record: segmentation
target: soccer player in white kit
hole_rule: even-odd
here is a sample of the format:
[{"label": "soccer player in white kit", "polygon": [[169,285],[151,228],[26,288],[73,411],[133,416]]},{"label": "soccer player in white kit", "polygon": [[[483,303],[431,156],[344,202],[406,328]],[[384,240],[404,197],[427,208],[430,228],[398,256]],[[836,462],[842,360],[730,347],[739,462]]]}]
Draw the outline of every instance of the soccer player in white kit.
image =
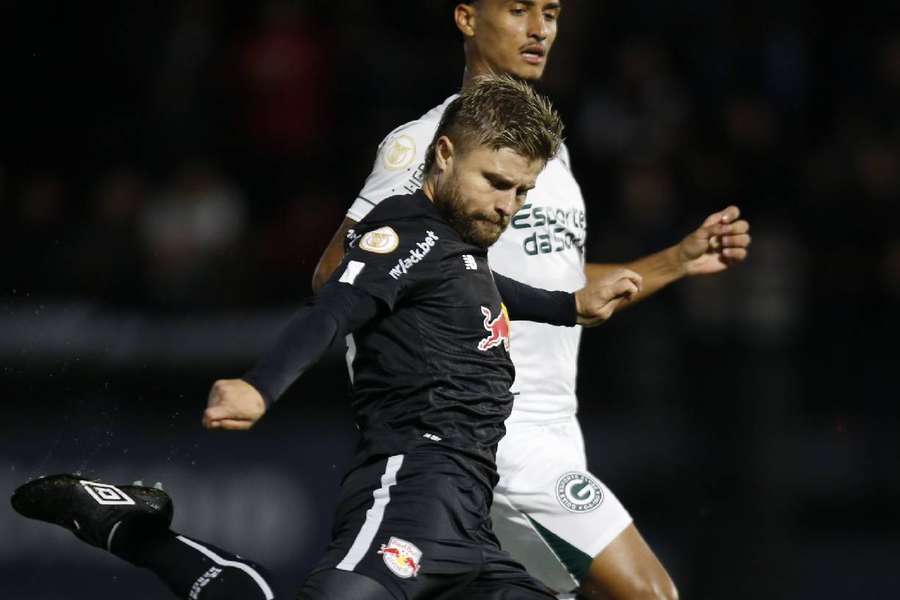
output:
[{"label": "soccer player in white kit", "polygon": [[[587,470],[582,434],[577,420],[576,376],[580,330],[519,321],[511,332],[511,353],[516,369],[515,404],[496,457],[501,480],[496,488],[492,516],[494,529],[502,544],[532,574],[563,595],[576,590],[583,596],[618,600],[644,598],[677,598],[677,591],[669,575],[634,526],[631,516],[608,488]],[[586,220],[584,199],[573,174],[566,146],[549,162],[505,233],[490,250],[489,261],[495,271],[541,289],[573,291],[583,288],[587,278],[612,278],[625,267],[643,276],[643,287],[636,301],[687,275],[716,273],[746,258],[750,227],[734,206],[710,215],[701,226],[675,246],[624,265],[584,264]],[[456,3],[453,19],[464,38],[466,62],[463,87],[480,74],[504,72],[532,82],[540,78],[556,34],[561,8],[560,0],[477,0]],[[399,194],[412,194],[422,185],[424,156],[451,96],[417,120],[396,127],[379,145],[373,169],[319,263],[312,286],[317,290],[341,260],[343,239],[381,200]]]}]

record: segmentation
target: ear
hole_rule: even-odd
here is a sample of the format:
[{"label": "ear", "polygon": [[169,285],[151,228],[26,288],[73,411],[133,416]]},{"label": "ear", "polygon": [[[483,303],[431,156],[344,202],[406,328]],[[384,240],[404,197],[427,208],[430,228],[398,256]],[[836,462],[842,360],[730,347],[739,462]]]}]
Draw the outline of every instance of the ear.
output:
[{"label": "ear", "polygon": [[435,142],[435,165],[439,171],[443,172],[452,167],[455,150],[454,146],[450,139],[446,136],[442,136]]},{"label": "ear", "polygon": [[476,26],[476,10],[474,4],[458,3],[454,11],[454,19],[457,27],[465,38],[469,38],[474,37]]}]

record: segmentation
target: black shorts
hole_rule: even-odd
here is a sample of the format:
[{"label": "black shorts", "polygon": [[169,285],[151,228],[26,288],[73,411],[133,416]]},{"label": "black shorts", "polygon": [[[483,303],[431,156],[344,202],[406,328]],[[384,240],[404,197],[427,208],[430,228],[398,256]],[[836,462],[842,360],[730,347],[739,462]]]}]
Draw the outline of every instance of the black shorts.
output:
[{"label": "black shorts", "polygon": [[360,575],[375,581],[387,592],[382,597],[401,599],[463,598],[482,599],[555,599],[554,595],[501,549],[490,523],[491,490],[472,475],[465,459],[446,451],[427,448],[366,463],[351,472],[344,481],[335,518],[332,540],[324,558],[313,571],[305,592],[309,598],[343,598],[339,583],[327,586],[329,590],[311,590],[313,579],[342,581],[341,577],[321,577],[324,572],[341,571]]}]

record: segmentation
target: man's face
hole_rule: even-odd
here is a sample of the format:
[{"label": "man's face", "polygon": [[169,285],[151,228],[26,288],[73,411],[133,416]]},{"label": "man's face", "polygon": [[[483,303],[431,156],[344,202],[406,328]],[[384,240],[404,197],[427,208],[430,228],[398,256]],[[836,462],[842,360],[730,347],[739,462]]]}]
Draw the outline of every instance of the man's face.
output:
[{"label": "man's face", "polygon": [[466,242],[486,249],[496,241],[508,225],[511,218],[523,205],[527,193],[533,186],[545,163],[538,159],[529,159],[507,148],[494,150],[481,146],[461,152],[457,150],[435,187],[434,203],[448,221]]},{"label": "man's face", "polygon": [[474,59],[481,61],[494,72],[506,73],[528,81],[536,81],[542,76],[548,55],[557,33],[557,22],[560,12],[560,0],[478,0],[472,5],[474,36],[468,39],[477,55]]}]

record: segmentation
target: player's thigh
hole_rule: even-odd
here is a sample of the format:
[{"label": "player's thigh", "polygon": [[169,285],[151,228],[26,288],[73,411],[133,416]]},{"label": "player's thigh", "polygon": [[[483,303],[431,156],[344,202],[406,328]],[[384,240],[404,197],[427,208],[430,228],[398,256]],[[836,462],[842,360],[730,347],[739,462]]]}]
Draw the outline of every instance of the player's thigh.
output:
[{"label": "player's thigh", "polygon": [[676,588],[668,573],[634,525],[627,526],[592,562],[587,576],[583,579],[580,590],[584,598],[599,598],[613,600],[622,600],[636,598],[651,598],[663,600],[673,600],[678,597]]},{"label": "player's thigh", "polygon": [[553,591],[529,574],[521,564],[513,560],[507,552],[498,549],[486,548],[483,553],[484,563],[476,578],[467,585],[460,591],[451,596],[451,598],[489,600],[556,600],[556,596]]},{"label": "player's thigh", "polygon": [[316,572],[308,578],[296,600],[339,600],[344,599],[365,600],[395,600],[395,596],[379,583],[373,579],[361,574],[333,569]]},{"label": "player's thigh", "polygon": [[583,450],[577,425],[563,423],[558,426],[536,428],[505,449],[517,452],[516,460],[524,455],[529,459],[520,462],[513,473],[501,473],[501,481],[495,491],[492,515],[494,530],[504,548],[533,575],[558,592],[566,592],[576,588],[589,571],[593,559],[631,523],[631,517],[609,488],[585,469]]},{"label": "player's thigh", "polygon": [[413,452],[375,461],[355,470],[345,479],[333,530],[332,543],[313,573],[333,569],[357,573],[376,581],[397,598],[437,598],[464,585],[478,573],[482,560],[482,546],[494,538],[481,535],[479,529],[485,522],[492,493],[488,485],[475,485],[471,476],[458,462],[440,453]]}]

